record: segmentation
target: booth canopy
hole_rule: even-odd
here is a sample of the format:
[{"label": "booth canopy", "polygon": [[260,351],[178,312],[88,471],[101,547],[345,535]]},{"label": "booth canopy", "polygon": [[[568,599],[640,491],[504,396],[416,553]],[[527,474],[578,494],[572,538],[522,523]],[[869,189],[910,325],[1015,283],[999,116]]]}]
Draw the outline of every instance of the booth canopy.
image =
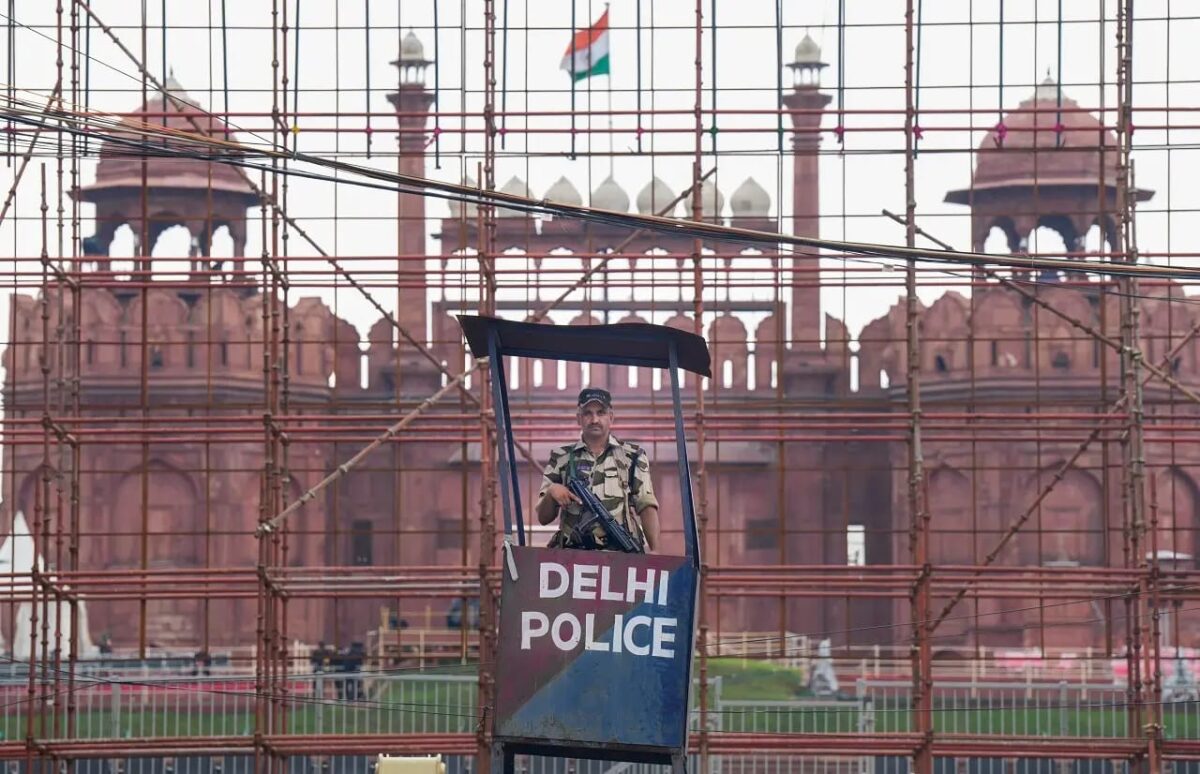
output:
[{"label": "booth canopy", "polygon": [[678,367],[705,377],[711,376],[711,363],[708,349],[703,337],[671,327],[642,323],[621,323],[605,325],[563,326],[513,321],[484,316],[459,315],[458,318],[472,353],[477,358],[489,356],[489,332],[494,331],[498,338],[498,350],[503,355],[560,360],[581,361],[666,369],[670,366],[670,346],[675,345]]}]

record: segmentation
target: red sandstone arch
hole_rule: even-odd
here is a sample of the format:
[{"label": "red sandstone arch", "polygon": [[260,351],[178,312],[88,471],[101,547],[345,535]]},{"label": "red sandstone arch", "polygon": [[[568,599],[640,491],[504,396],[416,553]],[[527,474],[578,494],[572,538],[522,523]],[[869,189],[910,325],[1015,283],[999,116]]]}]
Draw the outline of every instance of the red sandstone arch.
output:
[{"label": "red sandstone arch", "polygon": [[[1107,563],[1104,551],[1104,529],[1101,486],[1094,476],[1081,470],[1069,470],[1051,490],[1040,506],[1033,528],[1026,536],[1025,563],[1036,565],[1058,565],[1101,566]],[[1026,497],[1012,501],[1012,507],[1021,509],[1053,480],[1059,463],[1054,462],[1033,476],[1023,491]]]},{"label": "red sandstone arch", "polygon": [[[1101,566],[1106,564],[1103,495],[1098,479],[1089,472],[1073,468],[1052,489],[1026,528],[1021,544],[1022,564],[1051,567]],[[1056,606],[1053,617],[1038,622],[1039,613],[1031,611],[1019,615],[1026,623],[1025,645],[1055,648],[1072,646],[1092,640],[1105,625],[1103,607],[1082,602]],[[1014,500],[1009,508],[1022,509],[1052,480],[1061,462],[1053,459],[1022,488],[1023,497]]]},{"label": "red sandstone arch", "polygon": [[[136,468],[126,472],[116,484],[104,530],[110,534],[108,556],[100,562],[110,569],[140,567],[142,563],[142,527],[145,523],[145,562],[149,568],[176,568],[201,566],[212,547],[204,543],[203,499],[194,479],[166,461],[153,460],[148,464],[145,514],[143,518],[142,471]],[[145,607],[145,622],[148,641],[159,645],[192,645],[198,641],[201,605],[199,599],[185,600],[150,600]],[[128,643],[136,640],[141,611],[133,602],[117,602],[94,611],[96,623],[106,622],[115,641]]]},{"label": "red sandstone arch", "polygon": [[[784,357],[786,344],[786,319],[771,314],[761,320],[755,330],[754,349],[755,390],[769,390],[773,388],[773,375],[778,374],[778,365]],[[781,319],[785,320],[781,326]]]},{"label": "red sandstone arch", "polygon": [[[693,320],[689,315],[682,313],[677,313],[665,321],[664,325],[670,327],[692,333],[696,332],[695,324]],[[687,386],[694,377],[686,371],[679,370],[679,383],[681,389]],[[663,384],[664,388],[669,389],[669,377],[664,374],[663,379]]]},{"label": "red sandstone arch", "polygon": [[826,359],[834,363],[840,362],[849,348],[849,344],[851,339],[848,328],[842,320],[829,314],[825,314],[825,334],[824,338]]},{"label": "red sandstone arch", "polygon": [[[616,383],[610,385],[610,389],[614,391],[636,392],[645,395],[653,386],[653,370],[648,368],[632,366],[614,367],[616,376]],[[646,324],[648,321],[635,313],[630,313],[618,320],[617,324]],[[631,386],[631,377],[636,382]]]},{"label": "red sandstone arch", "polygon": [[[38,302],[32,297],[24,294],[15,294],[13,298],[12,322],[14,326],[10,333],[11,344],[5,352],[4,365],[9,374],[20,374],[28,371],[34,361],[33,356],[35,349],[34,339],[35,335],[33,327],[35,310]],[[40,339],[40,327],[36,335]]]},{"label": "red sandstone arch", "polygon": [[82,314],[81,324],[86,327],[92,325],[116,325],[120,322],[124,312],[122,305],[111,292],[103,289],[89,289],[84,291],[81,304]]},{"label": "red sandstone arch", "polygon": [[118,353],[117,348],[124,309],[120,303],[110,291],[103,289],[88,289],[83,292],[81,303],[81,331],[83,335],[81,358],[82,367],[99,372],[110,373],[118,368]]},{"label": "red sandstone arch", "polygon": [[[393,344],[394,328],[390,322],[381,318],[372,325],[368,332],[367,360],[368,366],[368,384],[371,389],[381,389],[384,382],[384,375],[392,371],[395,358],[395,352]],[[392,382],[393,391],[396,385]]]},{"label": "red sandstone arch", "polygon": [[898,302],[889,309],[887,314],[869,323],[863,330],[859,337],[860,390],[877,391],[881,389],[881,377],[885,377],[890,386],[902,384],[905,377],[903,353],[906,346],[905,321],[905,306]]},{"label": "red sandstone arch", "polygon": [[334,348],[334,358],[335,388],[339,393],[360,390],[361,378],[361,354],[359,333],[355,326],[341,318],[334,318],[333,329],[334,341],[330,343]]},{"label": "red sandstone arch", "polygon": [[[950,466],[942,466],[930,471],[927,480],[928,506],[930,518],[929,561],[935,565],[969,565],[975,562],[974,529],[977,519],[972,507],[973,487],[967,475]],[[945,643],[965,636],[976,624],[967,616],[976,609],[972,601],[961,606],[957,614],[942,622],[937,631],[938,640]],[[935,599],[935,609],[939,609],[948,601],[949,597]]]},{"label": "red sandstone arch", "polygon": [[[47,514],[52,505],[44,500],[41,490],[41,484],[44,470],[48,470],[51,476],[50,491],[50,497],[54,498],[55,490],[53,481],[54,469],[39,465],[31,471],[25,474],[17,488],[16,511],[23,513],[36,540],[40,540],[40,533],[34,528],[35,512],[40,508],[41,514]],[[6,514],[6,518],[16,514]]]},{"label": "red sandstone arch", "polygon": [[990,288],[982,293],[976,301],[971,316],[975,338],[973,357],[977,371],[982,373],[1009,374],[1028,367],[1027,336],[1024,311],[1018,296],[1013,292],[1000,288]]},{"label": "red sandstone arch", "polygon": [[[714,390],[726,389],[745,390],[747,386],[747,362],[748,358],[747,333],[745,326],[738,318],[728,314],[723,314],[713,320],[709,327],[708,334],[709,347],[712,354],[712,367],[713,377],[710,381],[710,387]],[[726,375],[730,377],[727,385]]]},{"label": "red sandstone arch", "polygon": [[[190,322],[191,311],[182,298],[173,290],[162,288],[152,288],[145,294],[146,318],[150,322],[146,330],[146,349],[150,370],[184,367],[187,342],[185,330]],[[130,301],[124,319],[125,337],[124,368],[140,369],[142,351],[141,342],[142,297],[138,295]],[[118,364],[122,355],[118,350]]]},{"label": "red sandstone arch", "polygon": [[453,365],[463,362],[463,355],[462,336],[461,329],[456,319],[449,314],[441,313],[434,316],[432,323],[432,336],[431,349],[437,358],[450,369],[453,374],[458,372],[454,370]]},{"label": "red sandstone arch", "polygon": [[[187,305],[176,291],[161,288],[151,288],[146,292],[147,318],[160,324],[177,328],[187,322],[190,315],[190,311]],[[141,316],[142,296],[134,296],[128,305],[125,320],[131,323],[140,322]]]},{"label": "red sandstone arch", "polygon": [[[192,478],[166,462],[152,459],[147,470],[148,482],[146,503],[147,563],[151,566],[178,567],[196,566],[203,561],[203,524],[197,522],[197,510],[202,499]],[[142,522],[142,472],[136,469],[124,474],[115,488],[109,522],[110,530],[114,535],[109,567],[137,567],[141,562],[139,538]]]},{"label": "red sandstone arch", "polygon": [[[1034,307],[1031,311],[1036,322],[1036,337],[1034,342],[1041,373],[1062,372],[1074,373],[1087,372],[1098,366],[1098,352],[1094,350],[1093,339],[1060,317],[1039,307]],[[1049,306],[1062,313],[1089,326],[1096,327],[1097,321],[1095,311],[1083,293],[1065,288],[1041,286],[1038,290],[1039,295]]]},{"label": "red sandstone arch", "polygon": [[211,363],[212,370],[227,373],[232,370],[244,370],[248,366],[248,330],[241,298],[228,288],[215,288],[208,292],[201,294],[192,311],[191,322],[197,333],[198,345],[193,359],[198,369],[207,369]]},{"label": "red sandstone arch", "polygon": [[968,317],[967,300],[960,294],[951,290],[938,298],[922,316],[922,334],[925,344],[922,350],[922,369],[934,377],[948,375],[951,371],[966,371],[966,336]]},{"label": "red sandstone arch", "polygon": [[968,477],[954,468],[944,466],[933,470],[929,475],[927,484],[930,516],[930,560],[935,563],[944,564],[965,565],[974,563],[972,496],[972,486]]},{"label": "red sandstone arch", "polygon": [[289,365],[291,374],[301,380],[326,384],[333,367],[334,355],[331,332],[333,317],[332,310],[317,297],[306,297],[297,302],[291,316],[291,361]]},{"label": "red sandstone arch", "polygon": [[[566,362],[566,389],[569,394],[577,393],[584,385],[583,373],[585,364],[576,362]],[[590,364],[588,371],[590,375],[587,386],[606,387],[603,368],[595,364]],[[598,325],[599,321],[595,316],[588,313],[583,313],[572,319],[569,324],[575,326]]]},{"label": "red sandstone arch", "polygon": [[[1185,293],[1177,283],[1170,282],[1167,287],[1149,286],[1142,291],[1143,295],[1153,296],[1140,301],[1140,343],[1145,359],[1157,366],[1180,342],[1184,334],[1195,322],[1194,311],[1185,303],[1179,303]],[[1172,370],[1179,372],[1186,366],[1190,371],[1192,367],[1192,358],[1184,356],[1190,353],[1192,342],[1188,342],[1174,357],[1170,366]]]},{"label": "red sandstone arch", "polygon": [[[515,361],[520,373],[520,391],[528,396],[532,391],[556,391],[558,387],[557,361],[538,358],[520,358]],[[554,321],[547,316],[537,322],[543,325],[555,325]],[[519,393],[514,393],[512,399],[519,399]],[[530,320],[530,315],[525,322]]]},{"label": "red sandstone arch", "polygon": [[1004,238],[1007,251],[1014,254],[1019,248],[1021,239],[1017,232],[1016,225],[1011,217],[1003,215],[978,219],[973,221],[973,229],[976,233],[973,238],[974,246],[977,251],[983,251],[987,249],[987,244],[994,230],[999,230]]},{"label": "red sandstone arch", "polygon": [[[1157,549],[1161,557],[1167,552],[1176,555],[1186,555],[1192,558],[1180,564],[1189,567],[1195,567],[1197,549],[1196,532],[1198,521],[1197,507],[1198,503],[1197,488],[1193,479],[1182,469],[1173,467],[1158,472],[1154,477],[1153,497],[1147,492],[1147,518],[1157,517]],[[1155,546],[1147,543],[1146,550],[1151,551]],[[1147,542],[1151,539],[1147,534]]]}]

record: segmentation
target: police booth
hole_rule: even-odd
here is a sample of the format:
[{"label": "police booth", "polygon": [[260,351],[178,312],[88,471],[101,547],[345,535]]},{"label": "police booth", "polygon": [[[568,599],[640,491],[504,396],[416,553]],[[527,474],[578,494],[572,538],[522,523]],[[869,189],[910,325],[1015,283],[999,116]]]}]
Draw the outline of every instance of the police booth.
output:
[{"label": "police booth", "polygon": [[[494,699],[493,771],[512,772],[515,753],[670,765],[678,773],[686,768],[691,679],[700,558],[680,397],[679,368],[709,377],[711,359],[703,337],[654,324],[555,326],[475,316],[458,317],[473,356],[490,358],[496,413],[499,470],[505,527]],[[659,511],[660,525],[683,524],[684,556],[546,548],[531,545],[524,517],[507,394],[505,356],[624,365],[667,370],[671,390],[680,498],[678,515]]]}]

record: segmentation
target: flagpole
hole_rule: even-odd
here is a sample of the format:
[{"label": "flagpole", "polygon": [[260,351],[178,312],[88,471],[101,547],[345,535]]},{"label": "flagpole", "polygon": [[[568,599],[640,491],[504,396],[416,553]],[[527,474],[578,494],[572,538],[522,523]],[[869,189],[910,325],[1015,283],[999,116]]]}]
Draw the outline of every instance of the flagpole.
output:
[{"label": "flagpole", "polygon": [[641,0],[637,0],[636,18],[636,36],[637,40],[636,55],[636,85],[635,89],[637,114],[636,126],[637,153],[642,154],[642,97],[641,93],[642,79],[642,11]]},{"label": "flagpole", "polygon": [[[614,170],[613,147],[612,92],[611,55],[611,20],[609,20],[609,28],[610,32],[609,41],[609,71],[606,78],[607,86],[606,94],[607,108],[608,148],[609,162],[609,178],[613,176]],[[606,18],[610,8],[610,4],[605,2],[605,13]]]},{"label": "flagpole", "polygon": [[575,115],[576,105],[576,48],[575,37],[578,31],[576,8],[574,0],[571,1],[571,31],[570,64],[569,75],[571,79],[571,145],[570,160],[576,160],[576,119]]},{"label": "flagpole", "polygon": [[[508,19],[509,4],[507,0],[503,0],[502,38],[503,52],[501,62],[501,93],[500,146],[502,150],[506,148],[507,99],[507,56],[509,24]],[[436,17],[437,0],[434,0],[434,12]]]},{"label": "flagpole", "polygon": [[612,102],[611,98],[612,94],[612,78],[611,73],[607,76],[608,88],[606,92],[607,104],[608,149],[609,161],[609,176],[612,177],[614,172],[613,127]]}]

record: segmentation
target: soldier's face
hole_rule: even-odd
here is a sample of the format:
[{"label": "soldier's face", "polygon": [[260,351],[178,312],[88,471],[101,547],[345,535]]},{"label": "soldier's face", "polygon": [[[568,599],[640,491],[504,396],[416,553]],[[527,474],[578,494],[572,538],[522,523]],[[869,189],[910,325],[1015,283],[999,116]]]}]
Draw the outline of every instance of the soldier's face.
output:
[{"label": "soldier's face", "polygon": [[587,441],[599,441],[607,438],[610,432],[613,418],[613,411],[598,402],[591,402],[579,409],[577,416],[582,432],[583,438]]}]

